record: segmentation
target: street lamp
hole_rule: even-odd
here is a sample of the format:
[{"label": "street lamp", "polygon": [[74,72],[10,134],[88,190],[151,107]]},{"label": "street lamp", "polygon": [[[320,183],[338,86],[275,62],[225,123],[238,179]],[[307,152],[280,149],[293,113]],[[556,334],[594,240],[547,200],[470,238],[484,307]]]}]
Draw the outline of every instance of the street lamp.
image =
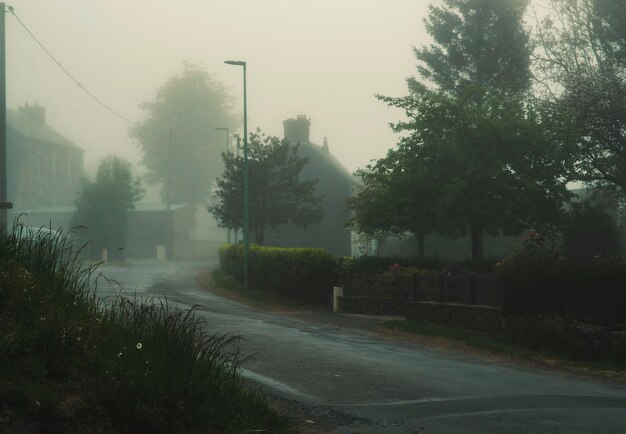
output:
[{"label": "street lamp", "polygon": [[[227,128],[221,127],[217,127],[216,130],[225,131],[226,133],[226,152],[228,155],[229,151],[229,129]],[[229,228],[227,228],[227,241],[230,245],[231,241],[231,232]]]},{"label": "street lamp", "polygon": [[243,113],[244,117],[243,130],[244,174],[244,191],[243,230],[244,252],[244,288],[247,292],[249,288],[249,199],[248,158],[247,127],[247,98],[246,75],[246,70],[247,66],[245,61],[236,61],[228,60],[223,63],[230,65],[241,66],[243,67]]}]

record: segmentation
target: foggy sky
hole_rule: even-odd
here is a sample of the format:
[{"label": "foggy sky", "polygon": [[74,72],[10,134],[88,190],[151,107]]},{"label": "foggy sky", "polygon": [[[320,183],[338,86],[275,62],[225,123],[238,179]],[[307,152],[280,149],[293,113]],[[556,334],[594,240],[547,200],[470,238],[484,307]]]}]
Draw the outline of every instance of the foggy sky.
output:
[{"label": "foggy sky", "polygon": [[[235,110],[241,111],[242,69],[222,64],[227,59],[248,61],[248,107],[250,132],[259,127],[265,132],[283,137],[282,120],[304,113],[311,118],[311,141],[320,144],[327,135],[331,151],[352,171],[385,154],[398,138],[388,129],[388,124],[401,118],[402,112],[389,108],[374,98],[374,93],[401,96],[407,94],[405,78],[416,73],[412,48],[429,42],[422,23],[429,2],[414,0],[226,0],[221,1],[197,0],[180,1],[140,0],[15,0],[7,3],[60,62],[87,88],[125,116],[138,121],[144,118],[138,104],[154,97],[157,88],[173,75],[183,70],[183,60],[201,64],[236,97]],[[86,95],[52,62],[11,15],[7,13],[7,103],[11,110],[27,102],[46,106],[48,123],[85,150],[86,170],[93,173],[98,162],[105,154],[114,153],[138,163],[141,154],[127,135],[128,125],[104,109]]]}]

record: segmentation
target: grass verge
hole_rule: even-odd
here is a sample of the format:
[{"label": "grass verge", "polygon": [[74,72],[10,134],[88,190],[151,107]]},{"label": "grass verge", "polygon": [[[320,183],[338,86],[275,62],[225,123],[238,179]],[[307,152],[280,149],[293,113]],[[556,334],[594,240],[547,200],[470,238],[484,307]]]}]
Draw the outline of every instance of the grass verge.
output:
[{"label": "grass verge", "polygon": [[533,349],[509,342],[505,337],[495,337],[472,331],[423,322],[397,320],[385,321],[382,325],[389,330],[403,333],[424,339],[423,343],[444,347],[454,346],[456,350],[490,356],[510,360],[526,361],[532,364],[615,381],[623,382],[626,374],[624,365],[614,360],[588,361],[582,361],[566,353]]},{"label": "grass verge", "polygon": [[227,433],[258,429],[282,432],[288,424],[264,399],[248,390],[240,374],[240,364],[246,359],[239,353],[239,337],[210,333],[194,308],[181,310],[159,299],[127,299],[119,296],[106,300],[97,298],[95,288],[102,280],[95,267],[85,266],[69,241],[60,235],[42,235],[17,225],[12,233],[0,232],[0,432],[148,432],[152,433],[187,432]]}]

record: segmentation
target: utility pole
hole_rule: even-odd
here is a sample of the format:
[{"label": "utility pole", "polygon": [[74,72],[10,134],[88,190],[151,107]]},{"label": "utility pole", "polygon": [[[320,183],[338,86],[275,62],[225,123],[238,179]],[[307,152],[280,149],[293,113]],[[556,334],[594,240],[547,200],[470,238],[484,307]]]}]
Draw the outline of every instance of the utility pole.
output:
[{"label": "utility pole", "polygon": [[6,63],[5,25],[5,2],[0,3],[0,229],[7,227],[7,209],[12,208],[12,204],[7,201],[7,154],[6,131]]}]

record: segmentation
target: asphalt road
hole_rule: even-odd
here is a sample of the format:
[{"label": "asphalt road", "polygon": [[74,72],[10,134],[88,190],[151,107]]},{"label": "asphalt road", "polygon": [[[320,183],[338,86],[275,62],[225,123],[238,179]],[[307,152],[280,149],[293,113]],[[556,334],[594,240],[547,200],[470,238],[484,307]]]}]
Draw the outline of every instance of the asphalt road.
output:
[{"label": "asphalt road", "polygon": [[[124,285],[123,294],[130,296],[166,295],[169,301],[186,307],[199,304],[211,331],[240,335],[245,338],[241,348],[245,354],[256,354],[245,366],[244,375],[288,399],[294,399],[316,407],[332,409],[367,420],[350,422],[348,426],[337,427],[334,432],[347,433],[596,433],[626,433],[626,403],[624,389],[613,385],[537,369],[518,368],[413,344],[395,342],[357,329],[347,329],[323,323],[317,324],[287,316],[255,311],[241,304],[221,298],[196,286],[194,277],[207,263],[181,263],[134,262],[128,267],[105,266],[102,273]],[[116,291],[115,287],[101,282],[98,289],[100,295],[109,295]]]}]

